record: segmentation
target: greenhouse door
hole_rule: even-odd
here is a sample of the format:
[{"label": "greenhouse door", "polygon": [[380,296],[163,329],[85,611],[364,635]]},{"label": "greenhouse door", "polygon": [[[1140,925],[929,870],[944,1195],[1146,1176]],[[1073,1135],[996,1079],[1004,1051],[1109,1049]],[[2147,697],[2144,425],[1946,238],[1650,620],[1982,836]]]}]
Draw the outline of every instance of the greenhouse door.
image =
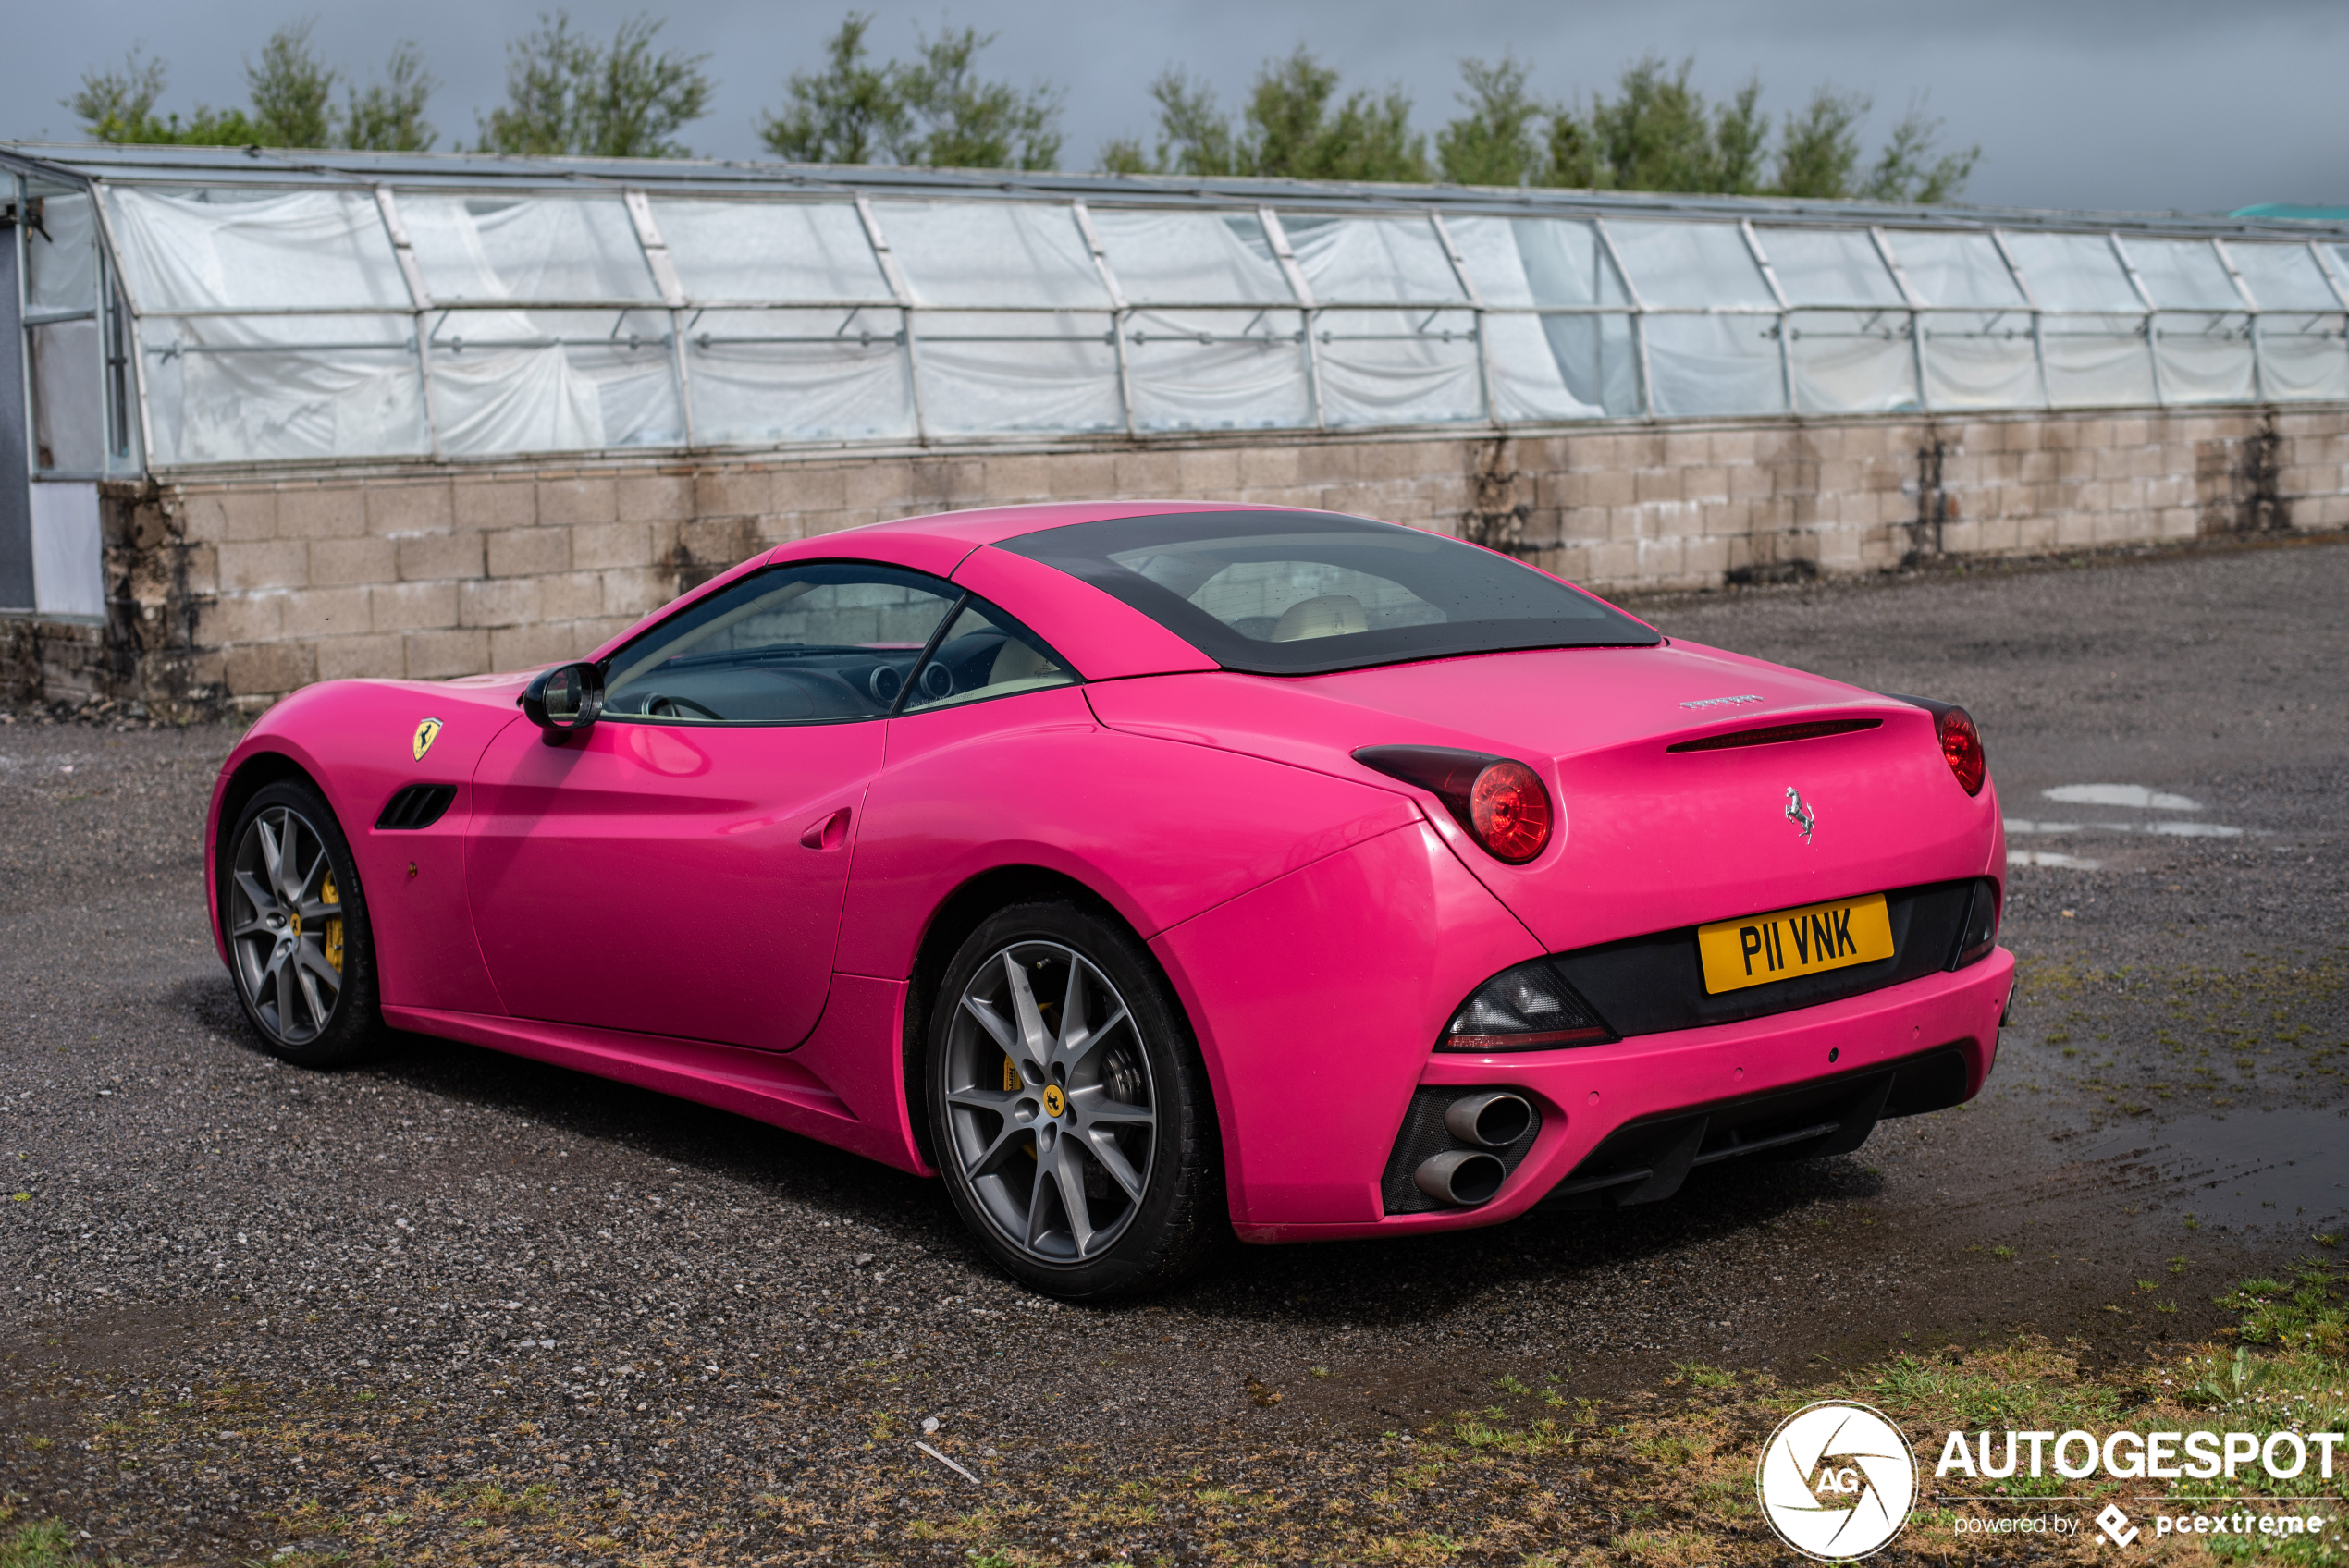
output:
[{"label": "greenhouse door", "polygon": [[12,178],[0,188],[0,613],[32,610],[36,603],[32,557],[24,334],[21,323],[21,252],[17,185]]}]

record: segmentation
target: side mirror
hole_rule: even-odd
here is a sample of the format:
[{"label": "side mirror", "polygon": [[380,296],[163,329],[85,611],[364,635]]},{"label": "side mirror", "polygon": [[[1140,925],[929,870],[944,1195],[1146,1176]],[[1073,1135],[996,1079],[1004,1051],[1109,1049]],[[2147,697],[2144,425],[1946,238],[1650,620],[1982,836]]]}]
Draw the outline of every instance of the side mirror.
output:
[{"label": "side mirror", "polygon": [[544,738],[548,744],[562,745],[569,736],[588,729],[601,714],[604,698],[604,674],[599,665],[577,662],[548,670],[535,678],[520,700],[526,717],[547,732]]}]

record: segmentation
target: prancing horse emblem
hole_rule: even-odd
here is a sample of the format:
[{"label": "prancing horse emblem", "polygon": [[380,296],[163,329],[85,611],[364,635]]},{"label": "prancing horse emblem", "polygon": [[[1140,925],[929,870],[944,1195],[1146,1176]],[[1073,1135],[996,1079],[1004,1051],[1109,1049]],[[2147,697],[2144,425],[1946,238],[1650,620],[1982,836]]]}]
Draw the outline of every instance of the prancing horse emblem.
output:
[{"label": "prancing horse emblem", "polygon": [[1807,844],[1811,843],[1815,823],[1815,814],[1812,807],[1805,803],[1795,787],[1788,787],[1786,790],[1787,802],[1784,812],[1785,817],[1798,827]]},{"label": "prancing horse emblem", "polygon": [[425,717],[418,723],[412,738],[412,751],[415,760],[421,761],[431,748],[443,728],[443,721],[437,717]]}]

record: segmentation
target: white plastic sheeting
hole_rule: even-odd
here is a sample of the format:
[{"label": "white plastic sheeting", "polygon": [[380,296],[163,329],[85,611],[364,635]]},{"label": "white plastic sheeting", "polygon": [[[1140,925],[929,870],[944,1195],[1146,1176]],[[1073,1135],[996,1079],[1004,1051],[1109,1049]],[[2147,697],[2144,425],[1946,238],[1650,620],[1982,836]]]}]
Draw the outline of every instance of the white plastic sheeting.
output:
[{"label": "white plastic sheeting", "polygon": [[2349,248],[2338,243],[1810,220],[1420,211],[1115,206],[1033,197],[855,196],[853,187],[704,197],[592,190],[220,188],[106,184],[105,230],[88,199],[55,198],[26,278],[37,435],[83,463],[104,463],[105,420],[75,413],[105,396],[97,249],[111,242],[140,323],[136,356],[158,464],[881,442],[1116,433],[1506,425],[1592,420],[2202,404],[2349,397]]}]

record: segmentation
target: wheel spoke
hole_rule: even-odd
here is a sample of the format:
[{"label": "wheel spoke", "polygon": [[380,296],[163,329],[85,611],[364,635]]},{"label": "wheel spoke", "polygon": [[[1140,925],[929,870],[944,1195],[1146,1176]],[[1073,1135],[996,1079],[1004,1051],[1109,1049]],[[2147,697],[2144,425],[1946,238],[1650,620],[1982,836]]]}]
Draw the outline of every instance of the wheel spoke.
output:
[{"label": "wheel spoke", "polygon": [[1022,1071],[1034,1082],[1045,1077],[1045,1065],[1052,1060],[1052,1037],[1043,1022],[1024,967],[1007,950],[1002,959],[1011,994],[1022,1048]]},{"label": "wheel spoke", "polygon": [[299,862],[301,847],[300,819],[289,812],[280,814],[279,854],[275,869],[275,884],[281,903],[290,906],[299,902]]},{"label": "wheel spoke", "polygon": [[1088,967],[1082,960],[1072,955],[1059,1021],[1059,1039],[1056,1044],[1055,1058],[1063,1066],[1073,1065],[1070,1048],[1088,1035],[1087,1015],[1090,988],[1088,984]]},{"label": "wheel spoke", "polygon": [[324,982],[330,990],[338,994],[342,977],[326,959],[323,949],[306,938],[297,946],[297,955],[303,976]]},{"label": "wheel spoke", "polygon": [[1060,1193],[1063,1207],[1065,1211],[1076,1253],[1081,1259],[1090,1249],[1095,1234],[1090,1219],[1088,1203],[1084,1189],[1082,1158],[1074,1137],[1064,1136],[1056,1140],[1052,1157],[1052,1173]]},{"label": "wheel spoke", "polygon": [[1076,1091],[1071,1097],[1078,1104],[1081,1120],[1086,1124],[1131,1124],[1155,1126],[1156,1113],[1150,1107],[1122,1103],[1107,1098],[1106,1090],[1095,1086]]},{"label": "wheel spoke", "polygon": [[314,839],[317,839],[316,851],[308,870],[301,878],[295,900],[302,909],[306,919],[313,908],[323,911],[327,907],[323,902],[323,883],[331,867],[329,859],[324,840],[314,834]]},{"label": "wheel spoke", "polygon": [[279,836],[272,831],[268,817],[264,815],[254,822],[253,828],[261,854],[263,874],[269,888],[273,889],[273,896],[268,901],[273,905],[279,901],[274,893],[280,884],[282,851]]},{"label": "wheel spoke", "polygon": [[277,907],[277,900],[251,872],[239,868],[234,874],[237,890],[243,895],[256,917],[263,916]]},{"label": "wheel spoke", "polygon": [[1055,1182],[1049,1179],[1046,1168],[1046,1157],[1039,1155],[1039,1168],[1030,1191],[1026,1223],[1025,1243],[1031,1252],[1041,1252],[1040,1244],[1049,1228],[1051,1196],[1056,1190]]},{"label": "wheel spoke", "polygon": [[323,1029],[329,1009],[319,998],[314,976],[306,966],[296,966],[293,971],[298,990],[303,1000],[309,1022],[309,1028],[314,1033]]},{"label": "wheel spoke", "polygon": [[965,1174],[974,1179],[996,1173],[1019,1148],[1023,1136],[1031,1134],[1031,1126],[1013,1115],[1021,1096],[1013,1094],[975,1089],[949,1092],[948,1104],[967,1110],[990,1113],[999,1118],[999,1125],[983,1150],[964,1159]]},{"label": "wheel spoke", "polygon": [[1141,1177],[1134,1170],[1111,1133],[1101,1128],[1086,1128],[1083,1134],[1088,1151],[1105,1171],[1126,1194],[1130,1201],[1138,1205],[1142,1195]]},{"label": "wheel spoke", "polygon": [[[265,963],[261,982],[267,986],[270,1003],[277,1010],[279,1033],[287,1032],[291,1025],[286,983],[286,956],[282,950],[273,950]],[[261,986],[255,986],[255,1006],[261,1003]]]},{"label": "wheel spoke", "polygon": [[1073,1039],[1064,1035],[1059,1058],[1072,1075],[1080,1063],[1087,1058],[1127,1019],[1127,1012],[1121,1007],[1098,1027],[1080,1037]]},{"label": "wheel spoke", "polygon": [[977,1021],[1006,1056],[1016,1060],[1019,1055],[1019,1042],[1013,1027],[989,1004],[976,996],[966,994],[963,1003],[965,1010]]}]

